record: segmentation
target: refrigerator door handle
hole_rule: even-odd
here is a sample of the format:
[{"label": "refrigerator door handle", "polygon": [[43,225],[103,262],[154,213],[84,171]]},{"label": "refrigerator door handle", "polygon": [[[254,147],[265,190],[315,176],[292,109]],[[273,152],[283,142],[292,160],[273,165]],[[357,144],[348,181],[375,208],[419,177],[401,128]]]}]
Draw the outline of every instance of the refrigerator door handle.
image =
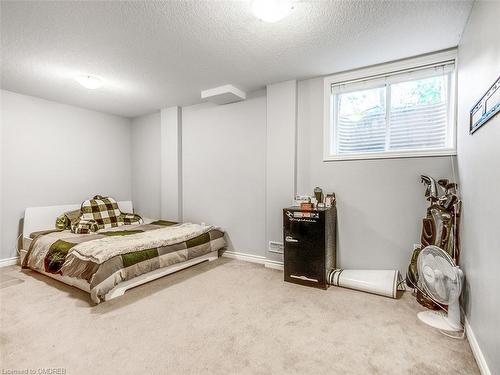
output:
[{"label": "refrigerator door handle", "polygon": [[293,278],[294,278],[306,281],[318,282],[318,280],[317,279],[309,278],[305,276],[299,276],[291,274],[290,277]]},{"label": "refrigerator door handle", "polygon": [[286,242],[290,242],[297,243],[298,241],[299,240],[292,238],[294,237],[288,236],[286,236],[285,239]]}]

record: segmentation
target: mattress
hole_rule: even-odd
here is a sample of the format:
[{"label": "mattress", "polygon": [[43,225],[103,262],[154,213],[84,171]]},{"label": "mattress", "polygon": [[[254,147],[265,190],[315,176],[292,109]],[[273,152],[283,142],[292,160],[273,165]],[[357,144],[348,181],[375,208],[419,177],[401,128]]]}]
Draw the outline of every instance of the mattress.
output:
[{"label": "mattress", "polygon": [[[63,276],[58,274],[48,273],[40,269],[36,270],[36,271],[47,276],[64,283],[82,290],[90,294],[90,284],[86,280],[82,279],[75,278],[67,276]],[[27,253],[27,250],[23,249],[20,252],[21,265]],[[28,239],[30,244],[31,240],[32,239]]]},{"label": "mattress", "polygon": [[159,269],[166,268],[216,252],[226,246],[223,232],[217,228],[189,223],[178,224],[170,222],[159,221],[148,224],[130,225],[100,231],[94,234],[75,234],[68,231],[55,231],[38,235],[32,240],[25,241],[30,244],[30,250],[22,256],[22,264],[24,268],[29,268],[90,293],[93,301],[97,303],[105,299],[106,294],[120,284]]}]

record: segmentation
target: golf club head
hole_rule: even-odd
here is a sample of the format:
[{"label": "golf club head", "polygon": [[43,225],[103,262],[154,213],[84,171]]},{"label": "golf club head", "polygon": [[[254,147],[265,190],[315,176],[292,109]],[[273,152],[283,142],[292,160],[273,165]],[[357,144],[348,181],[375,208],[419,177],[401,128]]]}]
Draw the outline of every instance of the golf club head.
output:
[{"label": "golf club head", "polygon": [[438,200],[438,194],[436,181],[431,177],[426,175],[421,175],[421,182],[425,184],[426,186],[425,196],[427,197],[429,201],[434,202]]}]

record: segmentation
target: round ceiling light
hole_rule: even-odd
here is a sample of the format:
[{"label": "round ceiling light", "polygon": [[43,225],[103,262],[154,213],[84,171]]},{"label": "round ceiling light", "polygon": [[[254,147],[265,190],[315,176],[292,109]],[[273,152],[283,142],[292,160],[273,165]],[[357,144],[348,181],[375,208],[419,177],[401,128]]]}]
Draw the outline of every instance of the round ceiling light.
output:
[{"label": "round ceiling light", "polygon": [[252,10],[255,16],[261,20],[267,22],[276,22],[286,17],[290,13],[293,8],[292,1],[288,0],[254,0],[252,4]]},{"label": "round ceiling light", "polygon": [[76,81],[82,85],[84,87],[88,89],[96,89],[102,86],[102,80],[99,78],[95,76],[89,75],[80,75],[75,77]]}]

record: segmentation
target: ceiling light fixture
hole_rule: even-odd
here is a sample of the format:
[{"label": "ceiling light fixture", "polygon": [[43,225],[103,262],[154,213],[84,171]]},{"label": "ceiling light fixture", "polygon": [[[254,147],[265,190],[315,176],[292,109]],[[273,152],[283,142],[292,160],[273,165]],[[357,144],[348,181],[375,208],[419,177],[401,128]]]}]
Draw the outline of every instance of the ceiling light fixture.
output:
[{"label": "ceiling light fixture", "polygon": [[96,89],[102,86],[102,80],[99,78],[95,76],[89,75],[80,75],[75,77],[75,80],[79,83],[84,87],[88,89]]},{"label": "ceiling light fixture", "polygon": [[292,1],[288,0],[254,0],[252,3],[252,10],[255,16],[261,20],[267,22],[276,22],[282,19],[288,15],[292,11],[293,7]]}]

